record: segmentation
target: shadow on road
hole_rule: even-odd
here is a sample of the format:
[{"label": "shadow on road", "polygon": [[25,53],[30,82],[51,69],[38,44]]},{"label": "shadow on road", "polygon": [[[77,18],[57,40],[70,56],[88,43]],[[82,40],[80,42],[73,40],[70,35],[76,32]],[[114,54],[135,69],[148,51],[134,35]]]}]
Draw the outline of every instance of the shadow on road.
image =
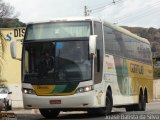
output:
[{"label": "shadow on road", "polygon": [[[77,113],[71,114],[73,113],[69,114],[71,113],[67,114],[69,113],[65,114],[61,114],[56,118],[54,119],[75,119],[73,120],[78,119],[84,119],[82,120],[86,119],[90,119],[95,120],[100,119],[98,120],[103,120],[107,117],[106,116],[98,115],[95,114],[93,115],[86,113]],[[54,120],[52,119],[46,119],[42,116],[39,114],[18,114],[17,117],[18,115],[18,120],[23,120],[21,119],[26,120]],[[113,115],[120,114],[123,112],[113,112],[109,115]]]},{"label": "shadow on road", "polygon": [[[91,119],[104,118],[105,120],[106,116],[105,115],[101,115],[93,114],[95,115],[92,114],[85,113],[81,114],[71,114],[60,116],[57,118],[64,119],[90,119],[93,118]],[[120,112],[113,112],[108,116],[113,115],[120,114]]]}]

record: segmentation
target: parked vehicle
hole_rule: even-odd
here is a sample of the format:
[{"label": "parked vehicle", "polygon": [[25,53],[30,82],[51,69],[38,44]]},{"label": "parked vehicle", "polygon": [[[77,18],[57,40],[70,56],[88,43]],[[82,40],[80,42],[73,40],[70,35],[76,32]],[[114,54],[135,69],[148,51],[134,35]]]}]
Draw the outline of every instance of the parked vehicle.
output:
[{"label": "parked vehicle", "polygon": [[1,112],[3,108],[3,104],[0,100],[0,112]]},{"label": "parked vehicle", "polygon": [[9,92],[8,87],[4,86],[0,86],[0,101],[3,105],[3,110],[8,111],[8,110],[12,110],[12,103],[11,96],[12,92]]}]

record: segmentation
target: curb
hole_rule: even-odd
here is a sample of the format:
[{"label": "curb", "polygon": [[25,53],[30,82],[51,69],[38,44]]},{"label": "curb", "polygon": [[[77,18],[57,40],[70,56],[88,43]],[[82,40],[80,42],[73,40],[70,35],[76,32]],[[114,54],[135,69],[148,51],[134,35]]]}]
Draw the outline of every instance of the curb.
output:
[{"label": "curb", "polygon": [[153,102],[160,102],[160,99],[153,99]]}]

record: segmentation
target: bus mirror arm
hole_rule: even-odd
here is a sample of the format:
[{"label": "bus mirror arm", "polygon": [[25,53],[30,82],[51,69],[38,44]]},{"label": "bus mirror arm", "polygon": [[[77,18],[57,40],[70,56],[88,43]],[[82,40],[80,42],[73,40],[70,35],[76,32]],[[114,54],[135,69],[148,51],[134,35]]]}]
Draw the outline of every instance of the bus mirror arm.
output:
[{"label": "bus mirror arm", "polygon": [[90,55],[95,56],[96,56],[96,41],[97,35],[90,35],[89,38],[89,51]]},{"label": "bus mirror arm", "polygon": [[21,61],[21,58],[15,58],[13,59]]},{"label": "bus mirror arm", "polygon": [[97,49],[97,57],[96,55],[97,59],[97,72],[100,72],[100,49]]},{"label": "bus mirror arm", "polygon": [[21,58],[17,58],[16,43],[16,41],[12,41],[10,44],[10,48],[11,56],[13,59],[21,61]]}]

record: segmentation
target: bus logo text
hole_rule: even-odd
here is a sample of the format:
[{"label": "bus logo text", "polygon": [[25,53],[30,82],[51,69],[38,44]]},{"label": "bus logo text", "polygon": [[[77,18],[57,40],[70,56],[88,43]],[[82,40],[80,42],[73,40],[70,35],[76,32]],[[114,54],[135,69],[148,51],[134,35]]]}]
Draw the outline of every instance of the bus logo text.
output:
[{"label": "bus logo text", "polygon": [[130,69],[132,73],[143,74],[144,74],[144,70],[143,66],[141,66],[136,64],[132,64],[131,62],[130,67]]}]

